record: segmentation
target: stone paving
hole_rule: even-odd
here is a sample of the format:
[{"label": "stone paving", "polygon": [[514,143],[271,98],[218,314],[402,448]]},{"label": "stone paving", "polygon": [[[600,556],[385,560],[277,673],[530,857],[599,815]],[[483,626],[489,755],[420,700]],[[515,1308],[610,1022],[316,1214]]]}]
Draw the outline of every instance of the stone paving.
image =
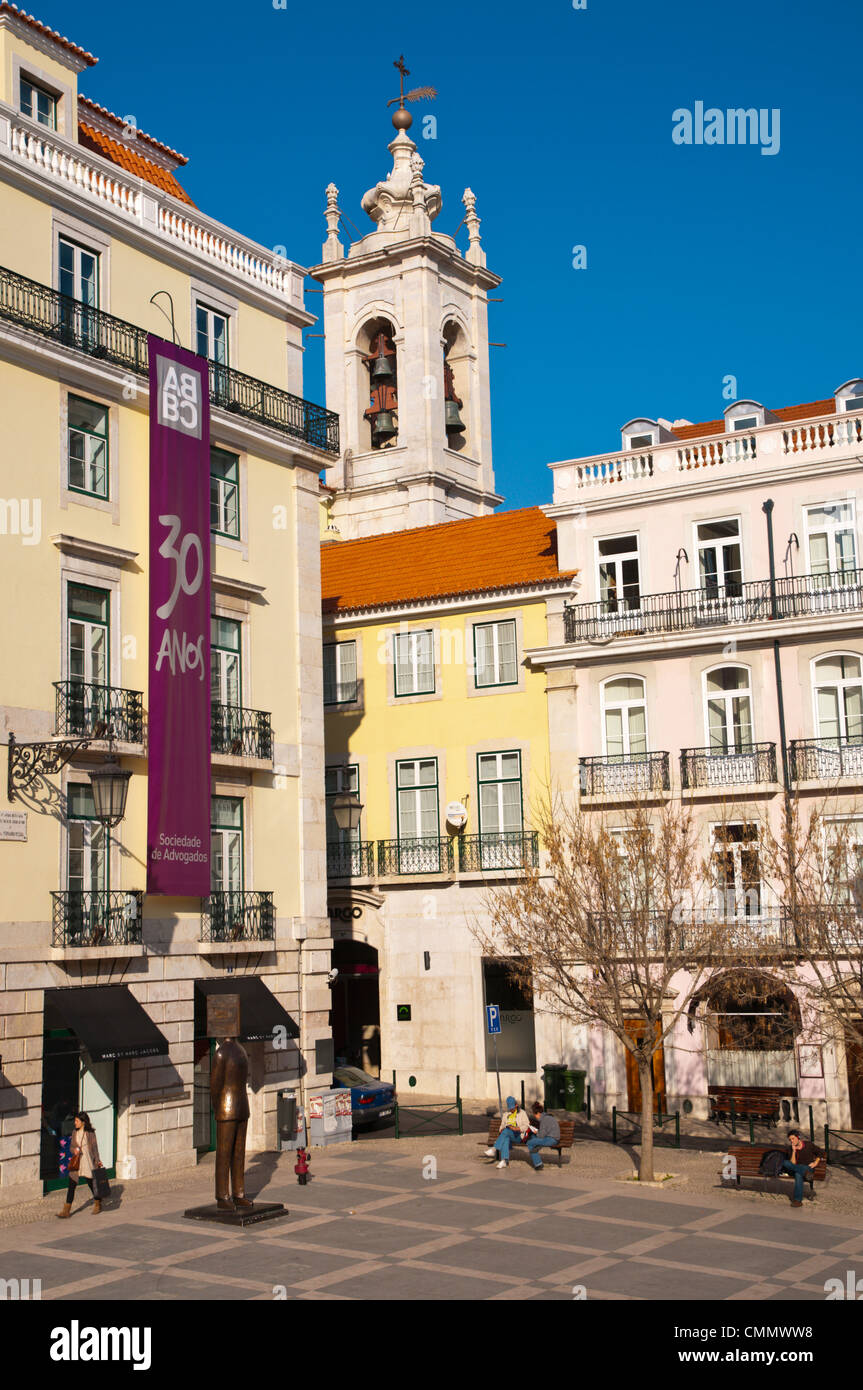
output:
[{"label": "stone paving", "polygon": [[[40,1279],[43,1300],[405,1300],[546,1300],[597,1299],[823,1301],[825,1279],[863,1273],[863,1199],[856,1215],[840,1215],[808,1199],[801,1210],[789,1208],[787,1197],[772,1199],[698,1184],[699,1190],[623,1187],[619,1176],[586,1171],[578,1156],[559,1170],[553,1163],[536,1175],[519,1159],[500,1172],[480,1158],[476,1135],[450,1138],[356,1144],[312,1153],[313,1181],[303,1189],[294,1180],[291,1155],[262,1155],[250,1162],[248,1189],[263,1199],[286,1202],[291,1214],[283,1220],[232,1231],[182,1219],[184,1208],[211,1199],[212,1168],[203,1167],[169,1190],[119,1197],[94,1218],[89,1200],[80,1195],[70,1221],[58,1224],[52,1216],[0,1228],[0,1278]],[[431,1156],[437,1163],[437,1177],[426,1177]],[[51,1196],[52,1211],[63,1201],[60,1193]]]}]

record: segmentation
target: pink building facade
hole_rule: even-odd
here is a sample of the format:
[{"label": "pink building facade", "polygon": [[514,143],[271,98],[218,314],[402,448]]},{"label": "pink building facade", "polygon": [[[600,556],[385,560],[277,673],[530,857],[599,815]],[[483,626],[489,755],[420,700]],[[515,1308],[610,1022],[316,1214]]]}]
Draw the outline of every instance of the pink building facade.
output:
[{"label": "pink building facade", "polygon": [[[779,827],[786,793],[847,822],[849,838],[863,842],[863,380],[852,379],[825,400],[774,410],[753,401],[734,401],[720,420],[704,423],[639,419],[624,426],[619,452],[553,463],[554,501],[545,510],[557,523],[560,569],[579,571],[572,595],[555,603],[548,647],[527,654],[547,675],[553,783],[587,814],[602,814],[610,829],[635,801],[683,797],[693,804],[705,852],[715,864],[715,892],[729,918],[746,917],[747,927],[775,947],[788,931],[787,914],[758,854],[764,823]],[[724,1087],[770,1088],[782,1099],[784,1115],[837,1128],[863,1128],[863,1093],[850,1059],[863,1017],[831,1025],[810,1004],[803,969],[775,971],[765,962],[754,987],[748,1024],[724,1013],[721,971],[666,1041],[663,1058],[666,1106],[706,1118],[711,1094]],[[571,1064],[586,1066],[597,1108],[634,1108],[624,1049],[616,1039],[583,1030],[571,1040]],[[740,1047],[739,1028],[749,1028],[756,1046]]]}]

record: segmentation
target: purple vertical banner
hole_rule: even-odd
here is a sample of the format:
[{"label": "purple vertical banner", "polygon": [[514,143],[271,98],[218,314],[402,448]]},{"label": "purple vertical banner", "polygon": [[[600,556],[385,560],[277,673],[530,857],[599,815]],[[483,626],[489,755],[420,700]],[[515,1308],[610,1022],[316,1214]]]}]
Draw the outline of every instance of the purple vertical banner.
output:
[{"label": "purple vertical banner", "polygon": [[149,334],[150,437],[149,592],[149,692],[147,893],[204,897],[210,893],[211,709],[210,668],[210,557],[209,374],[206,359]]}]

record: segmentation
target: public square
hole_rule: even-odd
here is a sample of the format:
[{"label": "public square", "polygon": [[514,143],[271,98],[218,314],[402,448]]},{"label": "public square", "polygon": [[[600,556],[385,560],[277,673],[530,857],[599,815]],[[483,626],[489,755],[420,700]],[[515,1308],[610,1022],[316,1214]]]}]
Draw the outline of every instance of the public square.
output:
[{"label": "public square", "polygon": [[291,1154],[257,1154],[248,1165],[248,1191],[266,1201],[285,1202],[289,1217],[233,1231],[184,1219],[183,1211],[211,1196],[212,1166],[205,1162],[190,1181],[132,1186],[94,1218],[90,1201],[79,1198],[69,1223],[56,1224],[59,1193],[4,1217],[0,1233],[0,1277],[41,1280],[41,1299],[78,1302],[176,1300],[524,1300],[825,1301],[825,1282],[863,1269],[863,1207],[860,1169],[834,1169],[814,1200],[792,1211],[787,1194],[720,1188],[720,1154],[660,1149],[656,1172],[677,1174],[661,1187],[638,1189],[627,1152],[603,1143],[578,1142],[560,1170],[554,1159],[535,1175],[520,1158],[501,1173],[484,1159],[478,1134],[399,1140],[380,1138],[313,1151],[311,1183],[297,1186]]}]

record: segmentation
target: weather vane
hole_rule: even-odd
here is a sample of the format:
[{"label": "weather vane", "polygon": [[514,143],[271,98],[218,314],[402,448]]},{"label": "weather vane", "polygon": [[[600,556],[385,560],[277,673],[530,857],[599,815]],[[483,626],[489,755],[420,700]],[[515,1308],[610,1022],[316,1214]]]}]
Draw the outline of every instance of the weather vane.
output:
[{"label": "weather vane", "polygon": [[386,103],[388,107],[398,102],[398,107],[392,116],[392,124],[398,130],[408,130],[412,124],[413,120],[411,113],[405,108],[405,102],[411,102],[434,99],[438,94],[436,88],[429,86],[417,87],[408,92],[404,91],[404,81],[410,74],[404,63],[404,55],[400,55],[399,59],[393,62],[400,75],[400,94],[398,98],[393,98]]}]

